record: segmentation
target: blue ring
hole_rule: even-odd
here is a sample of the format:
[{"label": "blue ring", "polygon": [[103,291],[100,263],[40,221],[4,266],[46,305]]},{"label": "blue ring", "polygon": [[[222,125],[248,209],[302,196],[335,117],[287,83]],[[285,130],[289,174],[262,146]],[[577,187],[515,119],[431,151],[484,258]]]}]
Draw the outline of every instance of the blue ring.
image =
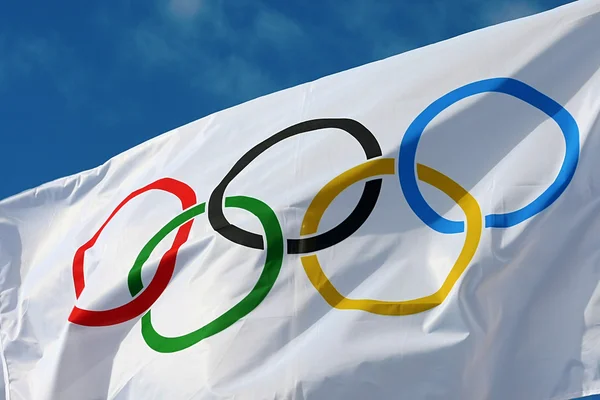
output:
[{"label": "blue ring", "polygon": [[485,227],[504,228],[514,226],[532,217],[549,206],[559,197],[569,184],[575,172],[579,157],[579,129],[573,116],[562,106],[552,99],[523,82],[510,78],[493,78],[474,82],[451,91],[434,102],[418,115],[408,128],[401,142],[398,161],[398,171],[400,184],[405,197],[413,212],[426,224],[440,233],[459,233],[464,231],[464,222],[449,220],[441,216],[430,207],[419,190],[415,174],[416,153],[420,137],[429,123],[444,110],[455,103],[470,96],[487,92],[503,93],[518,98],[545,113],[557,123],[563,132],[566,146],[565,158],[556,179],[540,196],[524,207],[515,211],[503,214],[495,214],[485,215]]}]

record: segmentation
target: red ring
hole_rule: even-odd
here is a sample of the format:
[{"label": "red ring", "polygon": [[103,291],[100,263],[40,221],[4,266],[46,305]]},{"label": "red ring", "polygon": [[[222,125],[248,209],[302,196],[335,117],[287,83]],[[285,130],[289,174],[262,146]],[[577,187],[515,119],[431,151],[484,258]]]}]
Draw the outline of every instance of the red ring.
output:
[{"label": "red ring", "polygon": [[[187,240],[193,223],[193,219],[180,226],[178,230],[172,246],[162,257],[159,264],[154,277],[149,285],[136,297],[130,302],[115,308],[107,310],[87,310],[74,306],[68,320],[73,323],[85,326],[108,326],[122,323],[137,317],[149,309],[165,290],[173,274],[178,250]],[[119,210],[132,199],[145,192],[156,189],[165,191],[173,194],[179,198],[184,210],[196,204],[196,195],[193,189],[183,182],[170,178],[163,178],[133,192],[120,203],[92,238],[76,251],[73,262],[73,276],[76,298],[79,298],[85,286],[84,271],[84,253],[95,244],[102,231]]]}]

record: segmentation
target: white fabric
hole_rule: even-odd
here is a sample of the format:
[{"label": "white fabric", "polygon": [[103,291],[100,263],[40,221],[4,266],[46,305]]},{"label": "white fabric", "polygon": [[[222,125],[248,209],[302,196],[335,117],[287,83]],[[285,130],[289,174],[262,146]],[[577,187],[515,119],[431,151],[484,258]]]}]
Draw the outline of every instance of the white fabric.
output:
[{"label": "white fabric", "polygon": [[[266,96],[193,122],[118,155],[100,167],[35,188],[0,202],[0,334],[6,399],[524,399],[566,399],[600,392],[600,83],[600,1],[579,1],[538,15],[495,26]],[[276,284],[259,306],[228,328],[181,351],[161,354],[145,344],[140,317],[107,327],[82,326],[68,321],[73,306],[102,311],[130,302],[127,275],[143,246],[168,222],[183,211],[175,195],[155,190],[136,197],[119,211],[85,255],[85,289],[77,300],[72,275],[75,252],[95,234],[117,205],[132,192],[166,176],[185,183],[195,191],[198,203],[204,202],[243,154],[280,130],[303,121],[321,118],[352,118],[368,128],[380,144],[383,158],[397,159],[403,136],[416,117],[436,100],[465,84],[495,78],[511,78],[534,88],[563,106],[578,124],[578,166],[565,191],[543,211],[509,228],[483,228],[476,253],[446,298],[436,308],[410,315],[386,316],[365,311],[332,308],[311,284],[298,255],[285,253]],[[416,161],[433,168],[454,180],[476,199],[483,215],[516,211],[539,197],[556,178],[566,153],[566,142],[557,123],[538,109],[514,97],[492,92],[470,96],[445,109],[428,124],[418,146]],[[384,175],[377,204],[366,222],[346,240],[317,252],[325,274],[345,297],[398,301],[430,295],[441,287],[465,241],[465,233],[445,234],[428,227],[412,210],[396,175]],[[151,307],[153,327],[165,337],[192,332],[224,313],[250,292],[262,271],[266,251],[234,244],[213,229],[205,213],[195,218],[188,240],[180,249],[171,283]],[[275,211],[285,239],[299,238],[304,213],[319,190],[338,175],[365,162],[365,154],[354,138],[338,129],[322,129],[286,139],[259,155],[227,186],[226,195],[258,198]],[[365,184],[359,182],[344,190],[326,211],[318,232],[328,231],[346,218],[356,205]],[[419,187],[429,205],[448,220],[465,221],[463,210],[438,190],[420,181]],[[143,267],[144,288],[148,287],[162,255],[170,248],[176,234],[172,231],[157,247]],[[258,218],[243,210],[225,208],[230,223],[263,236]]]}]

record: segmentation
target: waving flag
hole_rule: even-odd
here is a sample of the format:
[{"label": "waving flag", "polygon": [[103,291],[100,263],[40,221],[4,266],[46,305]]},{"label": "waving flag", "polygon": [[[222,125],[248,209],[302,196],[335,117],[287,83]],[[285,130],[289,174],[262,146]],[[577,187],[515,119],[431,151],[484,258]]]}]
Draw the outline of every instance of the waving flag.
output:
[{"label": "waving flag", "polygon": [[193,122],[125,152],[97,168],[38,187],[0,202],[0,358],[6,399],[567,399],[600,392],[600,2],[588,0],[472,33],[266,96]]}]

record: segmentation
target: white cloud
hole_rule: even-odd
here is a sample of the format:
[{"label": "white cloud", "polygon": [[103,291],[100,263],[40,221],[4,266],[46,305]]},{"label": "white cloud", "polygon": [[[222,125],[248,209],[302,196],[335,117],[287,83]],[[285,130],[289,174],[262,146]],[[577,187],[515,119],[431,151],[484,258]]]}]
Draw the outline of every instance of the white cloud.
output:
[{"label": "white cloud", "polygon": [[64,75],[58,66],[62,61],[70,56],[67,49],[62,43],[56,35],[49,35],[45,37],[31,36],[24,36],[8,35],[0,35],[0,84],[5,85],[11,82],[17,82],[21,79],[25,79],[29,77],[33,74],[44,74],[58,85],[60,84],[60,78]]},{"label": "white cloud", "polygon": [[141,57],[145,63],[149,63],[152,65],[166,64],[172,62],[181,62],[181,56],[178,52],[177,48],[171,46],[168,40],[168,36],[161,35],[154,31],[144,26],[140,26],[132,31],[130,39],[136,53],[134,55],[127,53],[128,56]]},{"label": "white cloud", "polygon": [[5,75],[28,75],[34,70],[39,68],[46,69],[50,68],[54,63],[60,50],[57,42],[50,38],[31,37],[23,38],[17,38],[5,36],[0,37],[0,58],[2,61],[2,68]]},{"label": "white cloud", "polygon": [[203,2],[202,0],[169,0],[167,7],[173,16],[186,19],[195,17],[201,9]]},{"label": "white cloud", "polygon": [[276,44],[278,47],[293,45],[295,41],[304,39],[304,32],[299,24],[285,15],[275,10],[262,8],[258,13],[253,26],[257,39]]},{"label": "white cloud", "polygon": [[503,1],[501,2],[487,2],[483,7],[480,14],[482,21],[484,25],[491,25],[504,22],[535,14],[544,11],[544,9],[534,2],[530,1]]},{"label": "white cloud", "polygon": [[[177,79],[194,87],[226,99],[228,103],[247,99],[337,71],[340,66],[348,68],[405,51],[484,26],[542,11],[535,0],[498,0],[490,3],[476,0],[413,2],[367,2],[359,0],[347,0],[342,8],[337,0],[321,0],[318,4],[268,5],[260,0],[155,0],[153,12],[135,26],[126,28],[120,57],[149,74],[159,73],[166,79]],[[292,10],[297,10],[305,17],[299,18]]]},{"label": "white cloud", "polygon": [[[136,26],[128,29],[121,51],[121,59],[127,62],[137,64],[145,73],[152,74],[160,72],[165,79],[176,76],[199,91],[220,97],[228,102],[240,102],[279,88],[266,65],[267,60],[257,56],[257,50],[269,43],[279,48],[302,34],[301,29],[283,15],[252,2],[246,3],[253,11],[253,17],[245,28],[233,25],[219,1],[202,1],[202,12],[193,7],[197,5],[177,4],[178,12],[187,12],[186,18],[193,14],[194,21],[180,21],[173,17],[173,10],[159,6],[156,13]],[[174,1],[170,1],[169,7],[174,7]]]},{"label": "white cloud", "polygon": [[[196,88],[206,89],[214,94],[230,100],[241,101],[245,100],[251,96],[255,96],[276,87],[276,83],[272,80],[267,71],[265,71],[259,66],[245,59],[234,55],[228,57],[216,60],[204,68],[202,72],[192,84]],[[208,83],[210,87],[205,87]]]}]

